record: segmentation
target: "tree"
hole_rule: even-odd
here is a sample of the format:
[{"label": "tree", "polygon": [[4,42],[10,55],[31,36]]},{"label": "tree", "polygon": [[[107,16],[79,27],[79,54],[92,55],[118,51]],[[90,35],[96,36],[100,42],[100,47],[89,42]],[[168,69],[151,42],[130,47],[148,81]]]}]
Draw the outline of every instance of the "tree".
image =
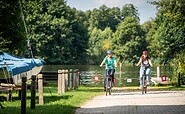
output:
[{"label": "tree", "polygon": [[137,19],[137,20],[141,20],[139,18],[138,10],[137,7],[132,4],[127,4],[123,6],[121,12],[121,19],[123,20],[127,17],[133,17]]},{"label": "tree", "polygon": [[89,19],[90,27],[89,27],[90,29],[88,30],[92,30],[95,26],[96,27],[99,29],[103,30],[107,27],[110,27],[111,29],[111,30],[115,31],[117,26],[120,21],[119,19],[120,17],[120,9],[115,7],[111,8],[106,7],[108,6],[103,5],[98,9],[95,8],[95,10],[94,8]]},{"label": "tree", "polygon": [[24,27],[21,12],[19,5],[20,7],[18,0],[9,1],[5,0],[1,0],[3,1],[0,1],[0,48],[4,51],[6,51],[13,54],[21,56],[20,55],[26,50],[26,46],[28,45],[24,45],[26,42],[26,36]]},{"label": "tree", "polygon": [[86,53],[87,43],[87,30],[83,25],[81,20],[75,16],[76,11],[71,9],[69,6],[67,6],[64,0],[56,0],[50,1],[41,0],[37,1],[25,1],[24,3],[25,9],[24,9],[26,16],[26,20],[28,27],[29,34],[29,38],[31,39],[33,51],[34,55],[40,57],[44,60],[45,60],[47,64],[75,64],[76,62],[80,63],[80,59],[82,63],[83,61],[84,60],[80,58],[80,56],[84,57],[84,53]]},{"label": "tree", "polygon": [[138,20],[134,17],[127,17],[123,22],[119,24],[117,30],[114,35],[113,40],[113,48],[116,54],[120,60],[121,61],[126,58],[129,61],[133,63],[135,63],[141,55],[141,53],[145,48],[146,50],[147,45],[145,40],[143,36],[144,33],[143,30],[142,30]]},{"label": "tree", "polygon": [[167,1],[161,0],[157,2],[152,2],[152,4],[156,5],[159,11],[158,10],[157,16],[155,20],[156,25],[158,26],[154,35],[152,36],[156,37],[152,40],[155,40],[159,42],[161,52],[162,52],[163,63],[170,62],[175,56],[177,54],[184,50],[185,50],[185,43],[184,45],[185,39],[185,33],[184,35],[185,29],[185,9],[184,11],[185,5],[185,1],[181,0],[171,0]]}]

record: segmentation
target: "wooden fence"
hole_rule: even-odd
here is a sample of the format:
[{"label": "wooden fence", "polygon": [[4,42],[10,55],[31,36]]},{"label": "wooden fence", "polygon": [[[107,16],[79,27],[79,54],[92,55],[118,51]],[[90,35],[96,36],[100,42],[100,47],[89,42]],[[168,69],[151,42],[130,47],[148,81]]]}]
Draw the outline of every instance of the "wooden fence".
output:
[{"label": "wooden fence", "polygon": [[50,74],[51,77],[53,75],[54,77],[57,73],[58,77],[58,95],[60,95],[68,91],[68,89],[69,89],[73,90],[72,89],[76,90],[80,84],[79,70],[77,69],[74,70],[72,69],[68,70],[58,70],[58,72],[54,73],[42,72],[42,74],[38,74],[38,84],[39,100],[39,104],[43,105],[44,104],[43,97],[43,79],[45,75],[47,78],[47,74]]},{"label": "wooden fence", "polygon": [[[43,87],[43,78],[48,76],[46,75],[49,74],[53,74],[49,76],[56,76],[57,74],[58,84],[58,95],[62,95],[64,93],[68,91],[68,89],[75,90],[77,89],[80,84],[80,80],[79,71],[78,69],[72,69],[68,70],[58,70],[58,72],[52,73],[44,72],[40,72],[42,73],[37,75],[37,76],[32,76],[31,81],[31,87],[30,85],[31,93],[31,102],[30,107],[31,109],[35,109],[36,93],[36,77],[37,77],[38,81],[38,88],[39,100],[39,104],[42,105],[44,104]],[[26,114],[26,99],[27,83],[27,77],[22,77],[22,82],[18,90],[19,90],[19,97],[21,100],[21,114]],[[11,88],[11,92],[9,92],[10,90],[8,89],[8,92],[9,100],[11,100],[11,96],[12,90]],[[1,107],[4,107],[1,105],[0,103]]]}]

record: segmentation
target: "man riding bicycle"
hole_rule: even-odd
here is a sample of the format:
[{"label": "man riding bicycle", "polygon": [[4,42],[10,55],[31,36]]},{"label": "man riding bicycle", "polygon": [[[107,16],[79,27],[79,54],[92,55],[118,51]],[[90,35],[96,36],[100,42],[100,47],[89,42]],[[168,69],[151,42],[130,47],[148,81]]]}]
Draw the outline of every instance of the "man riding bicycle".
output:
[{"label": "man riding bicycle", "polygon": [[100,65],[100,67],[102,67],[104,63],[106,66],[104,76],[104,92],[106,89],[106,77],[109,72],[111,77],[112,77],[112,81],[114,84],[114,79],[115,67],[117,67],[117,64],[116,59],[117,58],[113,57],[113,53],[112,50],[108,50],[107,53],[107,55],[104,59]]}]

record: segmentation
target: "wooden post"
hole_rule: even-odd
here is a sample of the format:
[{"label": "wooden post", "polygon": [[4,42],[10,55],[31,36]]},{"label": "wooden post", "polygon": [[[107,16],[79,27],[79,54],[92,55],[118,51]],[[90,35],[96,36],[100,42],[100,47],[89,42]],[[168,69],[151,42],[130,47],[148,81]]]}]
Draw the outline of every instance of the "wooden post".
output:
[{"label": "wooden post", "polygon": [[65,70],[65,91],[68,91],[68,70]]},{"label": "wooden post", "polygon": [[39,100],[39,104],[42,105],[44,104],[43,97],[43,78],[42,74],[39,74],[38,77],[38,86]]},{"label": "wooden post", "polygon": [[61,89],[62,93],[65,93],[65,70],[62,70],[62,78],[61,82],[62,80],[61,86],[62,88]]},{"label": "wooden post", "polygon": [[73,87],[75,91],[76,89],[76,70],[74,70],[73,75]]},{"label": "wooden post", "polygon": [[80,70],[76,69],[76,83],[77,89],[80,84],[79,71]]},{"label": "wooden post", "polygon": [[157,76],[159,79],[160,75],[160,68],[161,67],[157,66]]},{"label": "wooden post", "polygon": [[21,90],[22,88],[21,101],[21,114],[26,114],[26,92],[27,86],[26,85],[27,77],[22,77],[22,85]]},{"label": "wooden post", "polygon": [[73,89],[73,71],[74,70],[70,69],[70,89]]},{"label": "wooden post", "polygon": [[176,85],[180,87],[181,86],[180,81],[181,77],[180,79],[180,72],[178,72],[178,83],[177,84],[179,85]]},{"label": "wooden post", "polygon": [[12,99],[12,88],[9,88],[7,96],[7,101],[11,101]]},{"label": "wooden post", "polygon": [[18,90],[18,99],[21,100],[21,90]]},{"label": "wooden post", "polygon": [[61,95],[62,91],[62,70],[58,70],[58,95]]},{"label": "wooden post", "polygon": [[35,109],[35,105],[36,93],[36,76],[32,76],[31,87],[31,103],[30,101],[31,105],[30,104],[31,107],[29,108],[34,109]]}]

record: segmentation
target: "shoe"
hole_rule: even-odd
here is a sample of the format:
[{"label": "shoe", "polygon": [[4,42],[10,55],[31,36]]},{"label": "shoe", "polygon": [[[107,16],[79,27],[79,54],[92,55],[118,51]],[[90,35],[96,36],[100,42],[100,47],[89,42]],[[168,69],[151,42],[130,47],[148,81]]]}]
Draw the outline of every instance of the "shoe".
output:
[{"label": "shoe", "polygon": [[147,80],[147,86],[151,85],[150,84]]}]

